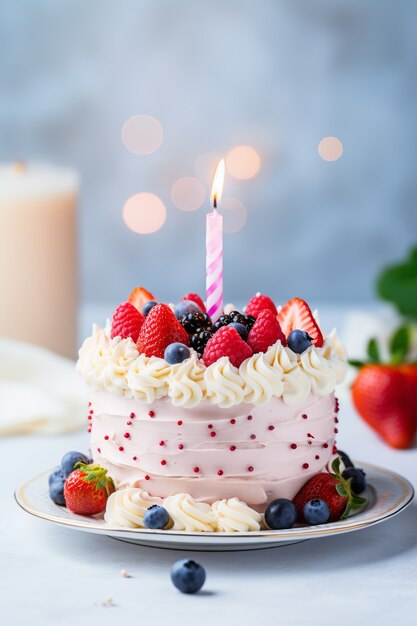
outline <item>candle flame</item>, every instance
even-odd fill
[[[214,208],[217,208],[220,202],[222,194],[225,174],[225,162],[223,158],[221,158],[218,164],[214,175],[211,193],[211,198]]]

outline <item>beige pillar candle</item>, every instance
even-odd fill
[[[26,165],[20,161],[10,165],[0,165],[0,336],[28,342],[46,347],[64,356],[73,358],[76,354],[77,324],[76,213],[78,188],[78,176],[74,171],[47,165]]]

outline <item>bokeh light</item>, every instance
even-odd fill
[[[242,202],[236,198],[229,197],[222,200],[220,211],[223,216],[223,229],[225,233],[235,233],[241,230],[247,222],[247,212],[246,208]]]
[[[322,139],[319,144],[318,148],[318,152],[321,158],[326,161],[335,161],[339,159],[343,153],[343,144],[337,137],[329,136]]]
[[[226,168],[229,174],[235,178],[242,180],[249,179],[253,177],[259,172],[261,163],[260,158],[255,149],[249,146],[241,145],[234,148],[227,154],[226,161]]]
[[[215,153],[205,153],[198,156],[195,161],[194,166],[194,170],[196,175],[198,179],[206,183],[212,183],[216,167],[221,157]]]
[[[147,115],[135,115],[126,121],[122,128],[121,135],[122,142],[127,149],[134,154],[143,155],[151,154],[159,148],[163,140],[163,130],[159,121],[154,117]]]
[[[192,177],[185,177],[177,180],[173,185],[171,189],[171,198],[174,205],[179,209],[183,211],[194,211],[200,208],[204,202],[206,193],[204,187],[200,181]]]
[[[140,234],[149,234],[155,232],[161,228],[165,222],[166,218],[166,209],[164,204],[159,197],[152,193],[144,192],[132,195],[126,202],[123,208],[123,218],[127,226],[133,231]]]

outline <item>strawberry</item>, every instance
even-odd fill
[[[412,365],[387,365],[379,363],[364,365],[360,370],[352,386],[352,396],[355,407],[361,416],[391,447],[401,449],[409,447],[413,441],[417,431],[417,406],[416,375],[417,367]]]
[[[310,309],[307,303],[300,298],[293,298],[285,304],[278,315],[278,320],[281,326],[283,332],[287,337],[293,330],[298,329],[307,332],[315,346],[319,347],[323,345],[323,337],[319,327],[316,322]]]
[[[266,352],[268,348],[279,340],[285,347],[286,343],[286,340],[276,316],[273,312],[268,309],[264,309],[259,314],[249,334],[247,341],[253,352],[253,353]]]
[[[275,305],[272,300],[267,296],[259,293],[252,297],[246,307],[245,312],[246,315],[250,315],[256,318],[262,310],[267,309],[277,315],[277,310]]]
[[[189,300],[195,303],[200,309],[203,313],[207,313],[206,308],[203,301],[199,295],[195,293],[188,293],[180,299],[180,301],[187,300]]]
[[[98,465],[91,465],[79,462],[75,466],[76,469],[67,477],[64,487],[64,496],[67,508],[74,513],[81,515],[95,515],[105,510],[108,496],[116,490],[112,479],[107,475],[107,471]]]
[[[123,339],[130,337],[135,342],[137,341],[141,328],[146,318],[129,302],[126,302],[119,305],[114,312],[112,320],[111,334],[111,338],[119,336]]]
[[[346,517],[351,511],[359,509],[365,502],[365,499],[353,494],[351,487],[352,478],[344,479],[340,472],[340,458],[336,457],[333,462],[332,467],[334,473],[321,473],[314,476],[299,490],[293,500],[298,512],[298,521],[302,523],[305,522],[303,514],[304,506],[312,499],[319,498],[325,501],[329,507],[330,513],[329,521],[336,521]]]
[[[244,360],[252,355],[252,350],[248,344],[242,339],[236,329],[228,326],[223,326],[208,340],[204,351],[203,358],[204,363],[207,367],[222,357],[226,356],[235,367],[239,367]]]
[[[128,297],[128,301],[135,306],[138,311],[142,312],[143,305],[147,302],[151,300],[156,300],[152,293],[145,289],[144,287],[139,286],[134,288]]]
[[[189,337],[187,333],[175,316],[175,315],[168,305],[160,303],[152,307],[146,318],[139,335],[137,343],[137,347],[139,351],[149,357],[152,356],[163,358],[165,349],[170,343],[179,342],[189,346]]]

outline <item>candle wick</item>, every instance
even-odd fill
[[[216,209],[217,209],[217,197],[218,196],[214,195],[213,200],[213,208]]]

